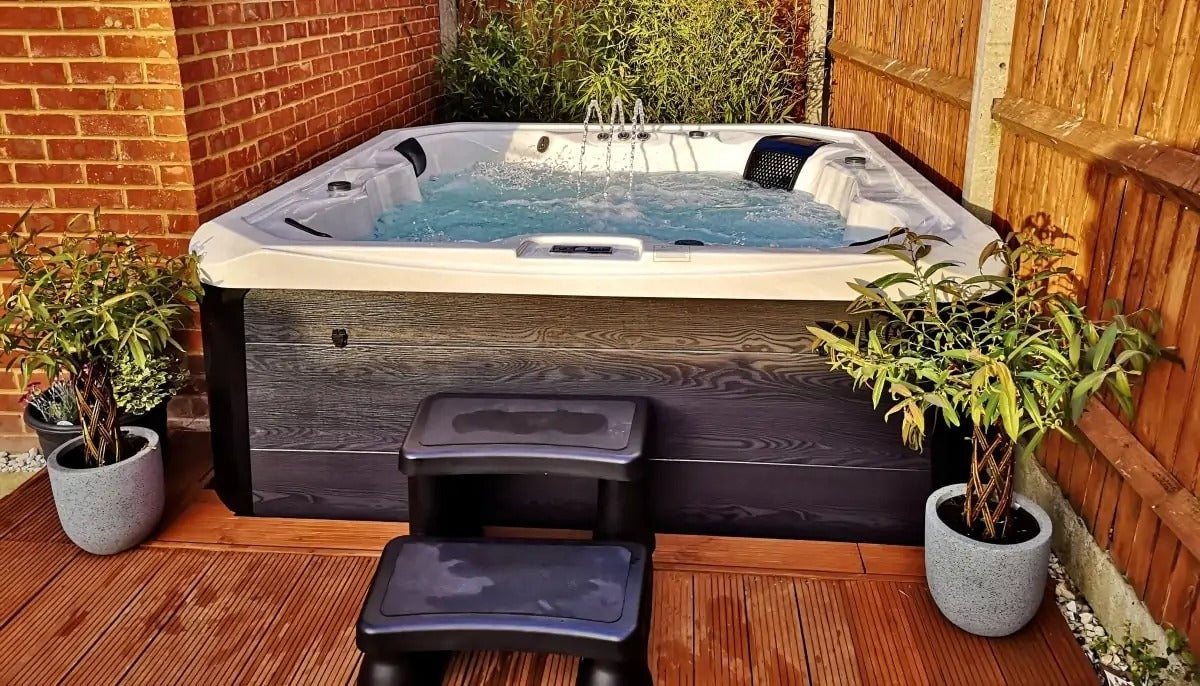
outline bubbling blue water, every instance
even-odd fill
[[[615,176],[606,186],[604,173],[574,173],[536,164],[480,163],[469,169],[421,180],[423,201],[403,204],[384,212],[376,221],[374,239],[384,241],[439,242],[492,242],[524,234],[573,233],[641,235],[669,243],[683,239],[699,240],[706,244],[769,247],[827,248],[843,245],[844,218],[832,207],[818,203],[807,193],[765,189],[728,173],[684,172],[635,173],[630,186]]]

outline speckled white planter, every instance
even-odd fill
[[[936,513],[937,507],[946,500],[965,493],[965,483],[937,489],[927,500],[925,516],[925,565],[929,589],[939,609],[955,625],[973,634],[991,637],[1006,636],[1024,627],[1035,615],[1045,592],[1051,541],[1052,525],[1046,513],[1028,498],[1014,493],[1015,505],[1032,514],[1041,529],[1033,539],[1019,544],[1003,545],[976,541],[956,532],[944,523]]]
[[[133,456],[115,464],[91,468],[73,468],[60,465],[59,456],[80,446],[83,437],[70,440],[51,453],[46,461],[54,500],[61,525],[71,541],[87,552],[99,555],[115,554],[137,545],[151,534],[161,518],[164,501],[164,485],[162,455],[158,436],[154,431],[138,427],[123,427],[123,431],[148,441],[146,446]]]

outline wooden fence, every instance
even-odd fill
[[[1121,299],[1127,309],[1145,306],[1162,313],[1162,341],[1178,347],[1184,366],[1160,364],[1141,384],[1138,418],[1129,424],[1105,403],[1094,402],[1081,425],[1094,448],[1052,440],[1041,457],[1073,506],[1157,619],[1187,632],[1193,645],[1200,645],[1200,500],[1200,299],[1200,278],[1196,278],[1200,221],[1200,71],[1200,4],[1189,0],[1015,0],[1007,90],[999,101],[980,105],[1001,128],[993,207],[997,229],[1019,231],[1070,250],[1077,298],[1097,314],[1107,298]],[[831,111],[833,124],[876,131],[933,170],[944,183],[959,188],[972,161],[967,157],[976,26],[1001,4],[986,0],[842,0],[836,14],[831,51],[835,61]]]
[[[970,100],[975,59],[975,38],[979,22],[979,0],[947,0],[940,2],[905,0],[839,0],[835,5],[834,30],[829,49],[834,59],[830,95],[830,121],[833,126],[869,130],[883,136],[914,166],[948,192],[957,197],[963,181]]]

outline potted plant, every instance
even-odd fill
[[[162,354],[148,357],[145,366],[138,366],[129,353],[123,356],[113,368],[113,385],[118,407],[121,413],[117,423],[121,426],[139,426],[153,430],[159,435],[165,451],[167,439],[167,407],[171,398],[186,385],[190,377],[184,356],[167,351]],[[39,447],[43,455],[48,455],[65,442],[80,435],[81,429],[75,395],[69,378],[59,378],[44,389],[38,382],[30,382],[22,399],[26,406],[23,415],[24,422],[38,437]]]
[[[5,310],[0,317],[0,350],[29,378],[37,374],[64,382],[74,397],[81,433],[47,454],[47,467],[60,522],[70,539],[89,553],[112,554],[136,545],[152,532],[162,513],[164,488],[159,434],[143,427],[118,425],[121,413],[117,397],[117,376],[129,381],[149,371],[153,360],[172,348],[183,351],[171,332],[189,319],[200,291],[194,255],[166,256],[151,243],[100,231],[52,238],[21,230],[28,212],[7,236],[0,271],[13,275],[4,295]],[[120,372],[122,365],[131,366],[134,373]]]
[[[1106,303],[1101,320],[1092,320],[1058,285],[1072,270],[1052,266],[1062,253],[1046,247],[998,240],[985,248],[979,259],[980,274],[965,279],[944,271],[954,263],[920,264],[940,238],[897,228],[891,242],[870,252],[895,257],[904,267],[873,282],[850,284],[860,294],[847,311],[861,318],[855,326],[840,322],[830,330],[810,326],[817,350],[827,354],[833,368],[848,372],[857,386],[869,388],[877,407],[886,394],[892,402],[886,416],[900,415],[903,441],[919,449],[936,415],[952,427],[966,422],[971,428],[972,453],[969,482],[936,490],[926,502],[925,555],[930,593],[945,616],[962,629],[985,637],[1015,633],[1035,615],[1045,589],[1052,522],[1031,500],[1013,492],[1014,459],[1026,459],[1051,431],[1078,440],[1074,426],[1092,396],[1108,391],[1128,417],[1133,415],[1132,380],[1157,358],[1174,356],[1156,343],[1157,317],[1147,310],[1121,315],[1119,303]]]

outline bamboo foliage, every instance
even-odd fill
[[[1106,318],[1090,320],[1081,307],[1053,286],[1070,268],[1052,266],[1062,254],[1046,246],[997,240],[981,252],[978,275],[966,278],[944,272],[954,262],[925,263],[933,244],[943,238],[895,229],[892,242],[871,251],[896,258],[906,268],[869,283],[850,283],[859,294],[848,310],[862,319],[855,327],[841,322],[832,331],[810,326],[817,350],[828,355],[832,367],[848,372],[859,387],[870,388],[875,406],[890,398],[887,416],[899,415],[905,444],[918,449],[927,436],[929,416],[937,416],[955,427],[966,421],[973,425],[974,454],[964,516],[969,527],[981,522],[985,539],[1003,537],[1011,502],[1014,446],[1019,446],[1021,458],[1031,454],[1051,432],[1076,440],[1074,425],[1093,396],[1108,391],[1131,418],[1134,412],[1132,382],[1160,357],[1174,358],[1171,350],[1160,347],[1154,338],[1159,326],[1157,316],[1147,309],[1124,315],[1118,302],[1106,303]]]
[[[776,10],[768,4],[744,0],[700,0],[688,3],[663,3],[652,0],[584,0],[567,4],[550,0],[505,0],[498,6],[477,0],[460,32],[456,48],[438,63],[443,83],[443,116],[452,120],[515,121],[581,121],[591,99],[605,104],[618,97],[628,105],[636,98],[644,99],[647,116],[654,121],[687,122],[776,122],[791,120],[803,81],[797,78],[794,44],[799,35],[776,19]]]

